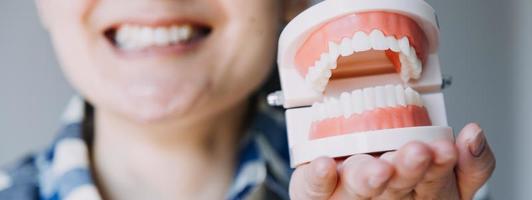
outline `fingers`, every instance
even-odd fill
[[[410,142],[394,153],[388,153],[381,156],[383,160],[391,160],[391,162],[395,168],[395,173],[389,183],[385,191],[379,198],[382,199],[401,199],[409,194],[424,177],[430,165],[433,158],[432,152],[428,145],[418,142]]]
[[[415,188],[417,198],[422,199],[458,199],[458,191],[456,186],[454,170],[458,158],[458,152],[453,142],[449,141],[438,141],[429,145],[434,157],[431,165],[422,181]]]
[[[393,167],[387,162],[366,154],[352,156],[343,163],[339,171],[340,175],[340,182],[336,191],[331,199],[369,199],[372,197],[380,195],[386,187],[386,183],[389,181],[393,174]]]
[[[337,168],[334,159],[322,157],[315,160],[308,164],[298,167],[294,172],[290,184],[290,199],[297,200],[325,200],[330,198],[336,187],[337,183]]]
[[[456,144],[459,156],[456,171],[457,181],[462,199],[472,199],[477,190],[486,183],[495,168],[496,163],[494,155],[488,144],[482,129],[476,124],[472,123],[467,125],[461,132],[457,139]]]

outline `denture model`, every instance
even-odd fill
[[[431,142],[437,140],[453,140],[453,133],[447,122],[442,87],[442,79],[437,51],[439,36],[437,20],[432,7],[422,0],[326,0],[306,10],[292,20],[286,27],[280,36],[278,62],[282,90],[269,96],[269,100],[286,107],[287,126],[292,168],[322,156],[340,158],[361,153],[374,153],[394,150],[411,141]]]

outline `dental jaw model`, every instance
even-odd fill
[[[292,168],[322,156],[339,158],[361,153],[374,153],[394,150],[411,141],[431,142],[437,140],[453,140],[453,131],[447,124],[444,101],[441,91],[442,80],[437,52],[439,32],[434,10],[424,0],[326,0],[306,10],[289,23],[280,37],[278,61],[282,90],[273,96],[287,109],[286,116]]]

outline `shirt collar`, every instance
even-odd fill
[[[247,134],[240,145],[239,158],[234,180],[225,199],[245,199],[251,196],[256,196],[261,192],[266,195],[284,199],[288,199],[288,179],[291,172],[288,166],[288,153],[284,121],[282,113],[269,107],[261,101]],[[38,155],[36,163],[39,173],[39,183],[41,199],[48,200],[98,200],[102,199],[93,181],[90,166],[88,141],[85,140],[82,133],[83,119],[85,115],[83,98],[73,97],[62,117],[61,128],[58,135],[48,149]]]

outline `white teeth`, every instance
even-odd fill
[[[376,87],[375,89],[376,107],[379,108],[383,108],[387,107],[387,103],[385,91],[384,87],[380,86]]]
[[[343,94],[342,92],[340,99],[342,106],[343,113],[345,118],[349,117],[352,113],[352,104],[351,95],[348,93],[344,92]]]
[[[420,95],[412,89],[411,88],[407,88],[405,91],[405,94],[408,106],[409,105],[413,105],[422,106],[423,104]]]
[[[116,33],[115,40],[120,44],[124,44],[131,36],[132,31],[132,27],[128,26],[124,26],[123,28],[119,29]]]
[[[353,54],[353,49],[351,45],[351,40],[347,38],[344,38],[341,43],[340,48],[340,55],[345,57]]]
[[[364,90],[363,88],[364,99],[365,109],[366,111],[370,111],[374,109],[375,109],[376,100],[375,97],[375,92],[373,88],[365,88]]]
[[[403,86],[399,85],[398,85],[396,86],[395,87],[395,91],[396,101],[398,105],[402,106],[406,106],[405,90],[404,90]]]
[[[329,69],[332,67],[329,63],[329,59],[328,54],[324,53],[320,56],[320,62],[322,62],[325,67],[325,68],[329,68]]]
[[[414,63],[410,66],[412,66],[412,78],[417,79],[419,79],[421,75],[422,71],[422,63],[419,59],[415,59]]]
[[[391,36],[387,37],[388,43],[388,44],[390,48],[393,52],[400,52],[400,50],[398,42],[395,38],[396,37]]]
[[[329,55],[330,61],[335,60],[337,60],[340,54],[339,50],[339,46],[333,42],[329,42],[329,49],[328,53]]]
[[[402,53],[406,55],[406,56],[410,56],[410,46],[409,41],[407,37],[404,37],[398,41],[399,47]]]
[[[146,27],[131,25],[123,25],[118,28],[114,37],[114,39],[120,49],[133,50],[146,48],[152,46],[166,46],[182,42],[189,40],[193,37],[193,28],[189,25],[183,25],[179,26],[175,25],[170,27]]]
[[[369,37],[363,32],[356,32],[352,39],[352,47],[355,52],[360,52],[367,51],[371,49],[371,45]]]
[[[383,32],[379,30],[374,30],[368,35],[361,31],[355,33],[352,38],[343,38],[339,44],[332,42],[328,42],[328,52],[321,54],[320,58],[315,62],[314,66],[309,67],[308,73],[305,79],[315,91],[322,92],[324,91],[332,74],[331,70],[337,69],[337,61],[340,56],[346,57],[351,55],[356,52],[360,52],[367,51],[372,49],[381,51],[382,50],[390,50],[399,54],[400,68],[401,69],[399,75],[404,82],[408,82],[412,79],[418,79],[421,77],[422,69],[422,62],[417,56],[416,50],[411,46],[408,37],[404,37],[398,40],[393,36],[385,36]]]
[[[142,28],[139,35],[140,37],[140,42],[141,46],[147,46],[154,43],[155,40],[154,35],[155,32],[154,29],[146,27],[144,28]]]
[[[342,108],[340,102],[335,98],[331,98],[329,101],[330,107],[328,107],[329,111],[329,116],[330,118],[337,117],[341,115],[342,115]]]
[[[385,88],[386,98],[387,102],[387,106],[390,107],[395,107],[397,104],[395,89],[396,88],[392,85],[386,85]]]
[[[154,32],[154,37],[155,43],[159,46],[165,46],[169,44],[170,42],[169,30],[168,30],[164,28],[156,28]]]
[[[312,117],[316,121],[343,116],[345,118],[347,118],[354,114],[361,114],[365,112],[380,108],[391,108],[400,106],[404,107],[408,105],[413,105],[422,107],[423,103],[420,95],[411,88],[405,88],[401,85],[388,85],[384,86],[380,86],[355,90],[350,93],[345,92],[341,94],[339,98],[335,98],[325,97],[324,102],[322,103],[315,103],[312,108],[317,116]]]
[[[400,54],[399,57],[401,65],[401,70],[400,75],[401,79],[405,82],[407,82],[409,81],[411,77],[410,76],[411,67],[407,57],[403,54]]]
[[[321,75],[323,75],[322,78],[327,79],[328,79],[332,76],[332,72],[329,70],[325,70],[325,72]]]
[[[353,113],[359,114],[363,112],[364,110],[364,100],[362,90],[356,90],[351,93],[352,98],[353,108]]]
[[[389,47],[387,43],[387,40],[382,32],[378,30],[373,30],[370,34],[370,40],[374,50],[385,50],[389,49]]]

